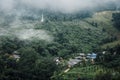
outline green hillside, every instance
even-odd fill
[[[61,69],[63,71],[67,66],[67,64],[64,64],[64,60],[66,63],[70,57],[71,58],[78,54],[79,53],[89,53],[96,52],[101,50],[101,46],[104,49],[109,48],[107,47],[111,48],[119,44],[120,44],[120,31],[112,24],[114,24],[113,17],[113,13],[120,13],[120,12],[112,11],[103,11],[101,12],[97,12],[93,14],[88,12],[85,14],[86,13],[80,14],[81,13],[67,15],[55,13],[56,14],[46,13],[44,11],[44,21],[41,21],[41,18],[34,19],[34,17],[26,16],[15,17],[14,15],[6,15],[0,14],[1,17],[0,22],[0,69],[1,67],[0,74],[0,80],[13,80],[17,79],[24,80],[22,79],[29,80],[50,80],[50,78],[54,77],[55,74],[60,74],[58,75],[58,79],[60,75],[60,79],[56,80],[70,80],[69,77],[72,80],[76,79],[76,77],[80,75],[80,76],[85,77],[87,74],[87,77],[91,79],[92,78],[96,76],[98,71],[102,69],[104,75],[104,69],[110,71],[110,72],[114,71],[111,69],[107,69],[103,67],[102,68],[100,63],[100,65],[94,65],[83,67],[73,67],[69,72],[65,73],[61,73]],[[114,56],[108,54],[108,56],[112,56],[113,60],[108,57],[106,57],[106,62],[107,64],[107,60],[111,59],[110,65],[114,65],[119,69],[118,65],[116,65],[116,63],[119,62],[119,55]],[[57,65],[55,61],[55,57],[60,57],[61,60],[63,60],[63,65]],[[115,50],[117,54],[119,52],[119,48]],[[113,53],[112,49],[109,51],[112,51]],[[116,60],[114,61],[114,59],[118,59]],[[115,62],[116,62],[115,64],[113,64]]]
[[[77,80],[77,78],[82,77],[80,78],[85,78],[85,80],[94,80],[95,76],[100,73],[104,73],[108,72],[111,73],[116,72],[112,69],[109,69],[102,66],[96,65],[90,65],[92,66],[82,67],[81,66],[75,67],[71,69],[67,72],[66,73],[62,73],[59,77],[61,77],[61,80]],[[59,80],[59,79],[58,78],[58,80]]]
[[[0,0],[0,80],[120,80],[120,0]]]
[[[118,40],[113,42],[107,43],[101,46],[101,48],[105,49],[109,47],[110,48],[112,48],[116,46],[116,45],[120,45],[120,40]]]
[[[57,43],[57,45],[62,47],[62,49],[66,49],[68,54],[72,53],[81,52],[89,52],[94,51],[92,50],[99,47],[102,45],[106,46],[106,43],[109,44],[109,41],[104,43],[103,43],[105,40],[112,39],[116,38],[116,39],[112,41],[112,43],[113,45],[117,38],[117,43],[118,42],[119,44],[120,33],[113,25],[112,17],[112,13],[118,13],[115,11],[104,11],[100,12],[97,12],[93,14],[85,12],[82,14],[77,13],[77,14],[66,15],[57,13],[45,13],[44,11],[44,17],[45,21],[42,23],[41,24],[40,19],[36,19],[36,21],[34,18],[27,16],[20,17],[20,19],[14,21],[14,15],[10,16],[2,16],[0,20],[1,22],[0,24],[1,28],[1,32],[3,32],[0,37],[8,36],[12,36],[25,39],[28,38],[27,36],[31,37],[33,40],[34,41],[35,39],[40,40],[38,39],[37,38],[47,41],[53,41],[49,44]],[[41,34],[44,34],[45,36],[45,37],[41,38]],[[27,32],[32,32],[28,36]],[[47,40],[46,37],[46,36],[48,36],[47,38],[50,38]],[[35,32],[38,31],[40,31],[37,33]],[[1,15],[3,15],[2,13]],[[36,34],[32,34],[34,33]],[[42,33],[41,32],[42,30]],[[32,35],[34,36],[31,36]],[[59,53],[59,50],[58,51]],[[61,52],[60,53],[61,55]]]
[[[110,36],[116,36],[118,40],[112,41],[114,42],[109,42],[105,44],[104,43],[102,47],[103,49],[109,47],[113,47],[118,44],[120,44],[120,31],[116,28],[115,27],[113,24],[113,23],[112,19],[113,21],[112,14],[115,13],[120,13],[120,12],[116,11],[118,12],[114,11],[102,11],[104,12],[99,12],[93,15],[93,17],[91,18],[86,19],[86,21],[90,23],[94,21],[94,22],[98,23],[99,28],[101,28],[105,30],[108,34]]]
[[[90,18],[85,19],[86,22],[91,23],[93,22],[98,24],[98,28],[103,29],[104,27],[105,31],[109,34],[107,35],[117,36],[119,39],[119,35],[120,33],[118,29],[116,29],[113,25],[113,23],[112,18],[113,20],[112,15],[114,13],[120,13],[120,12],[112,11],[105,11],[101,12],[98,12],[96,13]]]
[[[106,39],[110,39],[114,37],[116,37],[119,41],[120,35],[119,37],[120,33],[113,25],[112,18],[112,13],[116,13],[116,11],[101,11],[103,12],[98,12],[92,15],[92,16],[88,18],[78,19],[73,19],[72,21],[66,20],[68,21],[52,21],[48,20],[47,22],[40,24],[42,23],[37,23],[35,27],[35,29],[44,29],[48,31],[53,34],[54,38],[54,41],[59,43],[63,45],[64,47],[65,43],[69,48],[71,44],[73,47],[77,47],[76,52],[87,52],[92,51],[92,49],[97,47],[100,46],[99,44]],[[107,45],[109,43],[108,41]],[[114,43],[113,41],[112,43]],[[105,44],[104,45],[105,47]]]

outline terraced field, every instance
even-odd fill
[[[80,67],[80,66],[72,68],[67,72],[66,73],[62,73],[58,76],[62,78],[62,80],[77,80],[78,77],[85,78],[87,77],[88,79],[93,80],[93,76],[94,77],[101,72],[101,73],[110,72],[111,73],[116,72],[112,69],[109,69],[99,65],[90,65],[92,66]]]

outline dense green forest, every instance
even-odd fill
[[[115,13],[113,14],[113,18],[114,26],[118,29],[120,29],[120,23],[119,25],[120,21],[120,16],[119,18],[120,14],[119,13]]]

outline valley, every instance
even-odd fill
[[[101,8],[94,10],[81,10],[81,12],[71,13],[64,13],[57,11],[38,10],[33,8],[29,9],[30,8],[25,8],[27,11],[20,13],[8,13],[0,12],[0,80],[80,80],[103,80],[101,79],[108,80],[116,80],[120,79],[120,62],[119,64],[120,58],[120,34],[119,25],[120,17],[119,19],[120,10],[114,10],[114,7],[107,9]]]

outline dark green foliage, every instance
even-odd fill
[[[50,80],[50,78],[53,74],[53,73],[57,68],[56,63],[55,65],[55,61],[54,63],[53,60],[49,58],[44,58],[40,57],[38,53],[36,53],[34,49],[28,48],[21,51],[24,51],[21,56],[19,63],[19,70],[23,72],[22,73],[24,77],[23,80],[25,78],[31,80],[35,80],[33,79],[38,80]],[[25,73],[25,77],[24,75]]]
[[[41,56],[37,53],[36,52],[34,49],[27,47],[29,48],[24,48],[19,50],[20,54],[21,52],[20,59],[21,60],[17,61],[13,58],[9,58],[9,54],[8,56],[3,54],[1,55],[0,56],[0,80],[50,80],[50,78],[53,74],[55,70],[56,72],[58,69],[58,68],[52,58],[48,57],[44,58],[45,57],[39,57]]]
[[[120,13],[113,13],[112,17],[113,17],[114,26],[118,29],[120,30]]]
[[[5,53],[9,53],[10,54],[18,49],[22,47],[24,47],[24,42],[15,37],[0,37],[0,45],[1,47],[0,48],[1,52]]]
[[[112,37],[108,37],[102,40],[100,44],[104,44],[116,41],[117,39],[117,37],[112,35],[110,36]]]
[[[59,21],[61,22],[49,22],[45,24],[38,24],[36,25],[36,29],[44,29],[50,31],[53,36],[54,34],[54,41],[62,46],[62,48],[63,48],[71,52],[71,53],[84,52],[88,52],[92,51],[93,48],[98,46],[98,43],[100,43],[102,39],[106,38],[106,34],[104,33],[100,30],[96,29],[96,27],[90,28],[82,28],[82,26],[73,22],[65,22]]]
[[[103,65],[108,68],[112,68],[119,72],[120,72],[120,45],[115,46],[117,47],[112,48],[108,48],[106,53],[104,54],[99,54],[98,57],[99,60],[97,61],[102,62]]]
[[[8,55],[6,55],[0,54],[0,80],[14,80],[18,78],[17,74],[15,74],[19,71],[16,71],[18,67],[16,62],[17,61],[11,58],[10,59]]]
[[[94,80],[113,80],[112,77],[111,73],[107,72],[109,73],[101,73],[97,74]]]
[[[77,19],[81,20],[82,19],[87,18],[85,17],[90,17],[92,14],[93,13],[89,10],[83,10],[83,11],[75,13],[69,13],[67,14],[66,12],[66,14],[58,12],[54,13],[56,12],[52,12],[44,11],[46,18],[51,21],[56,21],[54,22],[59,21],[71,21]]]

